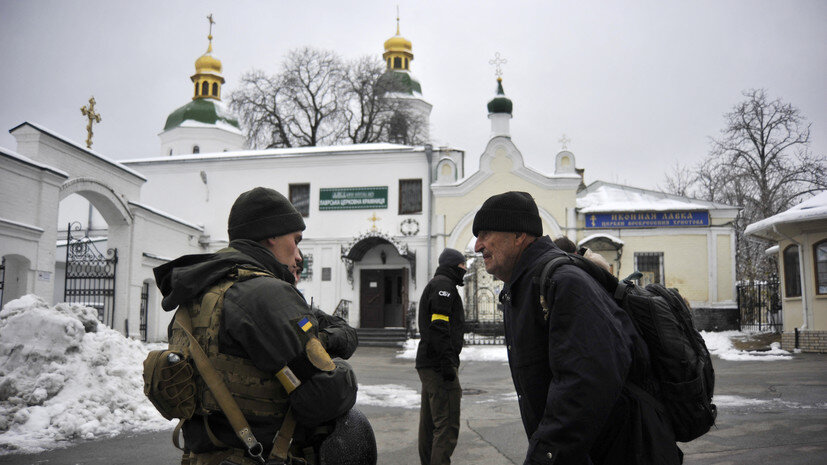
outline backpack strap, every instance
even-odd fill
[[[551,278],[556,269],[563,265],[574,265],[586,272],[592,278],[602,287],[613,296],[616,301],[621,302],[631,287],[630,283],[619,281],[611,274],[580,254],[574,254],[566,253],[550,259],[543,265],[541,271],[534,276],[539,280],[540,294],[540,302],[543,309],[544,319],[548,320],[550,303],[547,297],[555,284]]]

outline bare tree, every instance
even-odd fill
[[[751,89],[743,92],[745,99],[724,115],[726,124],[719,137],[711,139],[712,148],[708,157],[696,168],[688,186],[679,169],[667,175],[667,187],[673,192],[742,207],[736,222],[738,273],[739,279],[753,279],[765,276],[775,270],[763,252],[770,245],[758,239],[744,236],[743,232],[747,225],[786,210],[816,192],[827,188],[827,163],[824,155],[814,155],[809,151],[810,125],[797,108],[778,99],[769,100],[764,89]]]
[[[333,52],[306,47],[289,53],[280,73],[274,76],[268,76],[257,70],[243,75],[241,88],[231,94],[230,105],[239,115],[247,134],[250,146],[259,148],[327,145],[389,141],[405,143],[421,143],[422,123],[415,112],[402,99],[386,98],[393,90],[388,84],[393,81],[385,78],[384,63],[377,58],[366,57],[345,63]],[[397,137],[396,131],[401,121],[405,128],[404,137]]]

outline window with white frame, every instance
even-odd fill
[[[664,256],[663,252],[635,252],[634,257],[635,265],[635,269],[644,275],[640,279],[640,285],[643,286],[654,283],[665,284],[664,275]]]

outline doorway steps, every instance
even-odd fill
[[[406,339],[406,330],[402,327],[391,327],[387,328],[357,328],[357,332],[359,341],[359,346],[384,347],[402,347]]]

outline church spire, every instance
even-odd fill
[[[209,98],[211,99],[220,100],[221,92],[221,86],[225,81],[221,74],[222,70],[222,62],[212,55],[212,27],[215,23],[212,13],[206,17],[209,22],[208,47],[206,52],[195,61],[195,74],[191,76],[194,86],[194,93],[193,100]]]
[[[410,62],[413,60],[412,45],[410,41],[400,35],[399,15],[397,10],[397,26],[396,35],[385,41],[384,46],[385,51],[382,58],[386,61],[387,66],[387,70],[402,71],[410,71]]]

